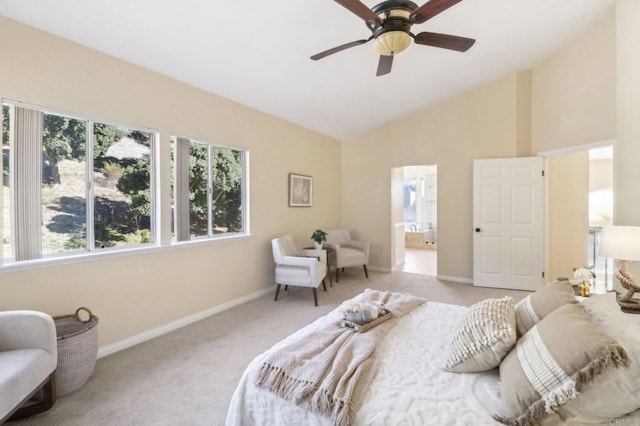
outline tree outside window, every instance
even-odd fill
[[[213,237],[225,234],[245,232],[244,213],[244,201],[245,151],[236,149],[218,146],[214,144],[182,138],[174,138],[174,209],[175,218],[174,231],[177,241],[184,241],[204,237]]]
[[[13,111],[30,111],[32,109],[19,106],[4,105],[3,110],[3,177],[4,215],[3,232],[5,260],[29,245],[28,254],[16,256],[15,260],[25,260],[80,250],[91,251],[106,248],[153,243],[152,171],[154,133],[43,111],[39,120],[35,114],[29,121]],[[19,215],[29,199],[42,205],[37,220],[42,226],[39,235],[34,227],[12,227],[9,218]],[[17,172],[33,162],[38,149],[25,153],[16,149],[17,144],[40,146],[41,168],[32,176],[24,176]],[[24,120],[17,128],[28,130],[13,132],[10,122]],[[10,186],[11,182],[19,183],[12,193]],[[16,232],[15,238],[9,238]]]

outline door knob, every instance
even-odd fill
[[[481,229],[479,228],[475,228],[475,232],[477,233],[481,232]]]

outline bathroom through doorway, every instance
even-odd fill
[[[403,217],[404,245],[404,261],[397,265],[394,270],[433,276],[437,276],[437,165],[421,165],[419,166],[408,166],[402,167],[403,177],[402,205]]]

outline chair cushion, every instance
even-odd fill
[[[326,238],[326,242],[330,244],[340,245],[348,243],[351,240],[349,232],[345,229],[339,229],[337,230],[326,230],[327,234]]]
[[[21,401],[38,387],[56,368],[56,356],[42,349],[20,349],[0,352],[0,418],[2,418],[16,407]]]
[[[276,283],[280,284],[298,286],[313,287],[317,288],[322,280],[326,275],[326,265],[319,262],[316,269],[315,268],[316,274],[315,278],[310,276],[311,268],[300,266],[300,267],[288,265],[278,266],[276,268]]]
[[[366,264],[367,262],[365,253],[361,251],[354,248],[342,246],[339,251],[339,260],[338,258],[336,264],[338,267],[351,266],[360,266]]]
[[[281,241],[282,254],[285,256],[294,256],[299,254],[299,251],[295,245],[295,244],[291,238],[287,238],[283,238],[279,241]]]

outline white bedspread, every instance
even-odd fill
[[[354,420],[354,425],[498,425],[491,417],[499,405],[499,379],[497,370],[478,374],[458,374],[442,370],[447,344],[460,318],[468,308],[460,306],[431,302],[427,302],[399,320],[398,324],[389,332],[375,353],[380,365],[376,377],[368,390],[367,395]],[[330,425],[329,418],[318,415],[255,386],[257,370],[265,353],[253,360],[245,372],[234,394],[227,417],[227,425]],[[315,322],[306,327],[315,327]]]

